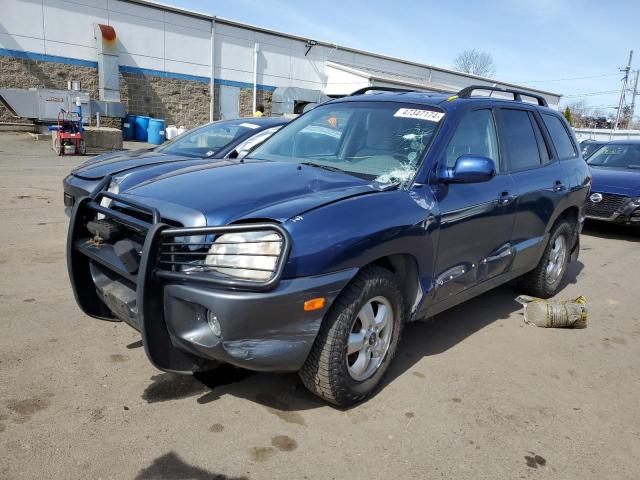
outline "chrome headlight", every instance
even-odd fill
[[[211,269],[229,276],[247,280],[266,281],[272,278],[276,269],[283,247],[283,239],[281,235],[272,231],[258,231],[254,232],[243,232],[223,234],[216,239],[207,252],[204,264]]]

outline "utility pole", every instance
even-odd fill
[[[640,75],[640,70],[636,70],[636,75],[632,92],[632,97],[630,111],[630,125],[628,125],[628,128],[631,128],[631,124],[633,123],[633,120],[635,112],[635,103],[636,97],[638,94],[638,82]]]
[[[623,79],[623,82],[621,91],[619,104],[613,129],[610,134],[610,140],[611,140],[615,131],[618,127],[621,114],[625,98],[625,94],[627,86],[629,74],[631,67],[632,58],[633,54],[633,50],[630,50],[628,62],[627,67],[620,69],[625,75]]]

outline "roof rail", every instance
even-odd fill
[[[364,94],[371,91],[395,92],[413,92],[416,90],[398,88],[390,87],[381,87],[371,86],[367,87],[356,90],[347,96],[352,96]]]
[[[522,101],[522,96],[530,97],[536,99],[539,106],[549,107],[548,106],[546,99],[540,95],[521,90],[481,85],[472,85],[464,88],[457,93],[458,98],[470,98],[475,90],[483,90],[493,92],[498,92],[509,93],[513,95],[515,101]]]

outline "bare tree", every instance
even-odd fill
[[[586,101],[584,99],[571,102],[563,106],[564,112],[569,111],[572,119],[571,125],[575,128],[610,128],[614,118],[611,117],[611,113],[608,113],[604,110],[595,108],[588,106]]]
[[[489,53],[481,52],[475,49],[468,49],[458,54],[453,64],[453,69],[462,72],[485,77],[489,77],[495,74],[496,70],[492,57]]]
[[[584,100],[577,100],[566,104],[566,107],[571,113],[572,120],[571,125],[578,128],[585,127],[589,126],[586,123],[588,117],[592,116],[591,108],[587,106],[586,101]]]

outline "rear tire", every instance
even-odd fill
[[[520,277],[517,282],[517,286],[519,290],[528,295],[541,298],[548,298],[554,295],[560,287],[570,258],[574,235],[574,229],[571,223],[567,220],[563,220],[554,226],[550,234],[549,241],[538,264],[535,269]]]
[[[403,297],[396,278],[389,270],[376,266],[368,266],[363,269],[344,289],[336,299],[324,319],[311,351],[299,374],[304,385],[313,393],[338,406],[350,406],[372,394],[379,385],[396,351],[406,314]]]

